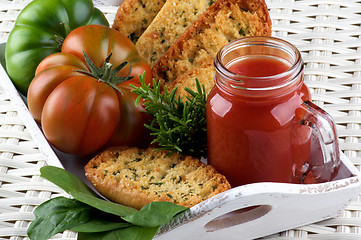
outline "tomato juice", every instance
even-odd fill
[[[290,68],[290,64],[277,58],[269,56],[252,56],[248,57],[236,59],[230,63],[227,67],[230,71],[238,75],[246,76],[251,77],[264,77],[276,75],[282,73],[286,71]]]
[[[274,182],[301,183],[309,168],[311,133],[311,129],[307,126],[300,124],[305,113],[301,106],[303,101],[310,99],[310,94],[303,82],[303,65],[294,67],[289,60],[272,55],[257,55],[235,57],[225,63],[216,64],[215,86],[208,97],[207,110],[208,158],[208,162],[220,172],[225,175],[233,187],[254,182]]]

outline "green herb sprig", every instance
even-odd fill
[[[207,94],[204,85],[200,86],[199,80],[195,78],[197,91],[187,88],[184,89],[190,94],[185,99],[181,96],[175,97],[177,89],[176,87],[169,93],[166,86],[163,91],[159,80],[158,84],[153,78],[153,87],[145,84],[144,75],[140,77],[141,87],[131,85],[135,90],[131,90],[138,95],[136,104],[139,104],[140,99],[145,100],[144,106],[147,113],[154,117],[150,124],[145,126],[152,131],[151,134],[155,137],[152,143],[157,143],[159,147],[157,150],[168,150],[171,154],[176,153],[198,157],[206,156],[207,148],[206,111]]]
[[[102,199],[75,175],[63,169],[51,166],[45,166],[40,169],[42,177],[52,182],[73,197],[72,199],[64,197],[59,197],[53,198],[39,205],[34,211],[35,219],[28,228],[27,233],[31,240],[47,240],[56,234],[66,230],[70,230],[78,232],[77,240],[105,240],[109,239],[114,240],[152,240],[160,226],[170,221],[175,215],[188,209],[188,208],[168,202],[154,202],[144,206],[140,211],[129,207]]]

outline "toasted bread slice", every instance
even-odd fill
[[[186,73],[180,76],[174,81],[165,83],[165,85],[169,91],[177,87],[176,96],[177,99],[180,95],[185,101],[185,97],[190,97],[190,95],[185,89],[186,87],[193,90],[197,92],[196,81],[197,78],[201,86],[204,85],[207,95],[212,89],[214,85],[214,80],[213,82],[215,71],[214,65],[213,63],[213,59],[209,59],[208,61],[196,68],[192,69]]]
[[[186,1],[182,0],[168,0],[164,5],[152,22],[140,37],[136,43],[136,47],[141,56],[152,66],[168,49],[178,38],[200,15],[204,13],[213,2],[210,0],[190,0]]]
[[[168,158],[168,152],[164,151],[155,151],[151,148],[143,149],[123,147],[107,149],[95,157],[85,166],[86,175],[89,180],[98,191],[110,200],[138,209],[154,201],[167,201],[188,207],[191,207],[219,193],[231,189],[230,185],[224,176],[216,172],[214,168],[201,162],[196,158],[174,154]]]
[[[152,68],[153,77],[161,82],[170,84],[183,74],[190,73],[193,69],[201,66],[206,62],[215,57],[217,53],[223,46],[232,41],[242,37],[253,36],[271,36],[271,22],[267,7],[264,0],[218,0],[185,31]],[[214,80],[213,78],[201,80],[208,81],[212,84]]]
[[[163,6],[166,0],[124,0],[118,9],[112,27],[116,29],[126,36],[134,43],[136,43],[138,39],[143,33],[144,31],[153,20],[154,18]]]

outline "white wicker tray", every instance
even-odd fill
[[[257,238],[295,227],[301,226],[336,216],[349,202],[351,198],[361,192],[361,174],[354,166],[345,155],[341,153],[342,167],[339,172],[339,179],[328,183],[307,185],[274,183],[260,183],[241,186],[222,193],[195,206],[161,229],[157,239],[205,239],[216,240],[226,236],[229,240],[236,239],[241,235],[244,240]],[[46,158],[46,164],[59,166],[63,166],[85,180],[83,167],[85,162],[69,155],[59,153],[59,161],[29,112],[23,100],[6,74],[4,68],[0,67],[1,86],[9,96],[11,103],[19,114],[40,152]],[[312,153],[315,154],[319,153],[317,146]],[[268,222],[267,226],[263,225]]]
[[[297,46],[301,51],[306,64],[306,83],[311,89],[314,101],[329,112],[337,122],[341,150],[346,156],[347,168],[356,173],[361,163],[360,125],[361,119],[361,2],[357,0],[268,0],[268,4],[273,22],[273,34],[289,41]],[[42,202],[52,197],[65,194],[59,189],[39,177],[39,167],[49,164],[58,164],[57,158],[50,148],[35,124],[28,123],[26,109],[17,104],[22,104],[16,92],[9,91],[8,87],[2,87],[5,83],[1,77],[0,96],[0,239],[26,239],[26,228],[33,217],[32,210]],[[270,211],[265,215],[252,221],[245,215],[240,229],[235,232],[237,239],[246,239],[251,236],[262,236],[266,234],[274,233],[266,239],[311,239],[328,240],[361,239],[361,198],[356,196],[344,211],[339,212],[338,216],[324,221],[280,233],[276,232],[295,226],[291,224],[280,227],[281,223],[269,218],[275,211]],[[263,206],[272,204],[279,198],[290,203],[290,207],[294,206],[292,199],[304,186],[298,186],[273,185],[265,190],[263,185],[246,186],[239,189],[243,194],[237,207],[247,207],[249,203]],[[30,0],[0,0],[0,42],[5,42],[19,12]],[[335,204],[335,208],[326,207],[332,216],[345,204],[337,194],[341,189],[352,195],[358,186],[358,182],[347,186],[341,185],[353,178],[338,182],[340,189],[328,186],[322,194],[316,190],[312,193],[302,192],[307,201],[317,202],[315,196],[339,200],[335,202],[328,201],[320,205]],[[189,222],[164,235],[160,235],[158,239],[179,239],[179,232],[191,234],[189,239],[199,239],[195,233],[194,226],[203,226],[211,218],[206,215],[194,222]],[[308,213],[309,208],[305,205],[297,218],[294,214],[295,210],[289,209],[280,217],[284,223],[287,219],[309,223],[318,219],[308,219],[323,213],[330,217],[324,211]],[[118,6],[112,6],[105,1],[99,1],[99,8],[106,13],[108,20],[112,22]],[[53,239],[75,239],[76,233],[67,231],[63,234],[59,234]],[[261,207],[248,213],[259,216],[268,211],[269,207]],[[212,232],[221,235],[220,239],[226,238],[228,232],[234,236],[231,228]],[[69,161],[65,167],[71,169],[79,166]],[[224,210],[233,210],[232,203],[226,203]],[[252,230],[256,235],[245,235]],[[263,230],[269,226],[273,232]],[[216,210],[210,214],[220,215]],[[199,210],[192,208],[193,214]],[[208,230],[212,230],[212,225],[208,225]],[[251,199],[257,197],[256,203]],[[228,193],[232,197],[233,190]],[[170,237],[172,233],[177,237]]]

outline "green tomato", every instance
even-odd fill
[[[64,39],[73,29],[84,25],[97,24],[109,26],[109,24],[103,13],[99,9],[94,8],[92,0],[34,0],[23,9],[16,20],[15,25],[8,38],[5,51],[6,69],[8,74],[17,88],[22,94],[26,95],[28,87],[34,76],[36,68],[41,61],[50,54],[61,51],[61,46]]]

